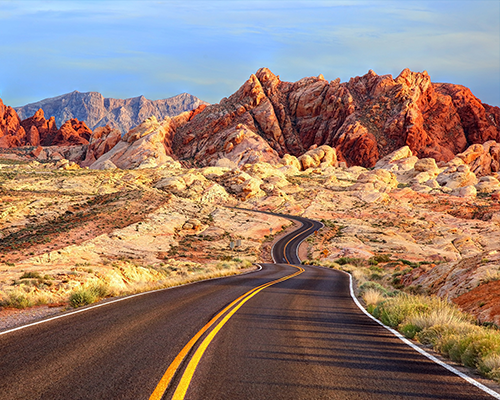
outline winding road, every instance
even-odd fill
[[[341,272],[313,266],[298,266],[297,245],[322,224],[293,216],[302,226],[281,239],[273,248],[274,264],[262,264],[261,269],[252,273],[188,285],[109,301],[20,329],[0,332],[0,399],[218,399],[420,399],[478,400],[494,398],[415,351],[361,311],[350,296],[349,276]]]

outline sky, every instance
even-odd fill
[[[259,68],[267,67],[284,81],[296,81],[304,77],[323,74],[325,79],[347,81],[352,77],[364,75],[371,69],[380,75],[391,74],[395,77],[405,68],[428,72],[433,82],[449,82],[466,86],[485,103],[500,106],[500,0],[450,1],[274,1],[232,0],[134,1],[115,0],[61,1],[0,0],[0,97],[6,105],[18,106],[77,90],[81,92],[98,91],[106,97],[127,98],[143,95],[152,101],[187,92],[213,104],[231,95]]]

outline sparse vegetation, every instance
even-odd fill
[[[71,293],[69,297],[69,304],[75,308],[91,304],[106,297],[109,293],[109,289],[106,285],[102,284],[93,284],[88,287],[79,289]]]
[[[429,296],[403,294],[390,298],[375,299],[379,302],[375,307],[371,307],[371,312],[385,324],[399,330],[408,338],[415,339],[441,353],[447,357],[468,367],[475,368],[488,377],[500,383],[500,330],[489,327],[479,326],[475,323],[474,318],[461,311],[454,305],[441,298]],[[373,305],[374,299],[369,305]]]

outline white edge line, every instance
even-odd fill
[[[387,326],[370,314],[360,303],[354,294],[353,285],[353,280],[352,275],[344,271],[340,271],[348,274],[350,282],[350,294],[355,303],[361,311],[373,320],[385,328],[406,344],[424,356],[462,378],[463,379],[497,399],[500,399],[500,394],[470,377],[448,364],[440,360],[414,344],[397,331]]]
[[[273,263],[276,264],[276,261],[274,257],[273,251],[276,244],[279,240],[275,242],[272,246],[271,251],[271,255]]]
[[[300,242],[296,248],[296,253],[297,259],[298,259],[300,264],[302,264],[302,260],[300,258],[298,252],[299,254],[299,249],[301,245],[307,238],[313,234],[312,232],[311,234],[306,237],[300,241]],[[322,229],[325,225],[321,222],[317,221],[315,222],[318,222],[323,226],[317,230]],[[314,230],[313,232],[315,232]]]
[[[66,317],[72,315],[80,313],[93,309],[136,297],[153,293],[161,291],[164,291],[195,284],[218,279],[222,279],[231,277],[235,276],[239,276],[247,274],[256,272],[262,270],[262,266],[259,264],[253,264],[258,266],[258,269],[254,271],[248,271],[238,274],[228,276],[216,277],[187,283],[171,287],[153,290],[136,294],[130,295],[113,300],[107,301],[83,308],[70,312],[58,315],[53,317],[17,327],[1,332],[0,331],[0,336],[9,333],[23,329],[29,327],[38,325],[47,322]]]

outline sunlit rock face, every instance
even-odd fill
[[[380,76],[370,71],[364,76],[352,78],[349,82],[341,83],[339,79],[329,82],[321,76],[304,78],[296,82],[283,82],[267,68],[262,68],[249,78],[236,93],[219,103],[206,107],[184,125],[177,128],[172,146],[173,153],[182,159],[193,159],[201,164],[207,165],[220,158],[232,159],[231,154],[237,143],[257,134],[280,157],[287,153],[296,156],[301,156],[313,146],[328,145],[336,149],[336,157],[349,165],[374,166],[377,161],[395,150],[407,146],[417,158],[433,158],[438,161],[448,161],[472,144],[500,139],[500,109],[482,103],[465,87],[450,84],[432,83],[427,72],[413,72],[405,68],[396,79],[389,75]],[[267,162],[273,162],[274,154],[261,143],[256,147],[267,154]]]

